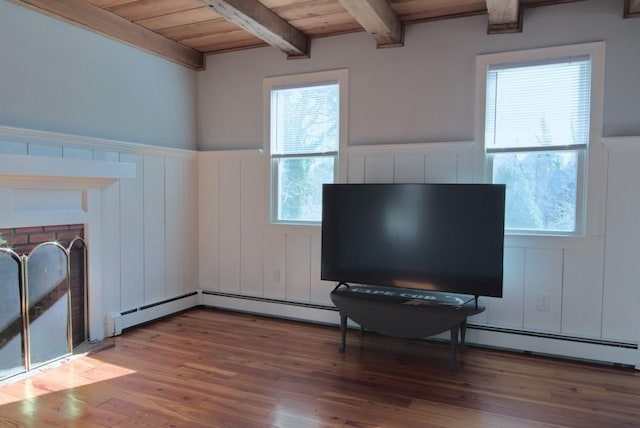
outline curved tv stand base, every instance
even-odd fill
[[[459,340],[462,347],[465,346],[466,317],[483,312],[486,308],[478,304],[476,299],[458,304],[441,304],[436,297],[438,293],[420,290],[383,287],[343,287],[334,289],[330,296],[332,301],[339,311],[341,320],[341,340],[340,351],[344,353],[346,346],[346,334],[348,317],[360,325],[362,330],[370,330],[384,335],[401,338],[421,338],[435,335],[450,330],[451,369],[458,370],[457,351]]]

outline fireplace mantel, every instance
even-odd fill
[[[109,236],[118,233],[112,222],[105,221],[109,214],[102,210],[112,206],[114,195],[112,189],[123,179],[136,179],[136,163],[82,158],[72,158],[41,156],[22,154],[0,154],[0,228],[44,226],[67,224],[85,224],[85,239],[91,249],[88,273],[88,281],[90,289],[88,301],[90,337],[95,340],[103,338],[106,332],[103,321],[105,315],[102,298],[102,272],[104,261],[105,247],[103,235]]]
[[[40,156],[5,154],[0,154],[0,179],[2,184],[21,182],[28,183],[38,183],[56,181],[70,182],[90,187],[102,187],[116,180],[136,177],[136,165],[132,163],[85,159],[59,158]]]
[[[124,328],[195,305],[199,296],[191,294],[184,298],[185,292],[194,293],[198,280],[197,256],[198,240],[197,230],[198,151],[147,145],[28,129],[13,128],[0,125],[0,229],[42,227],[71,224],[83,225],[88,251],[88,305],[90,338],[94,340],[117,334]],[[188,245],[181,243],[181,237],[194,244]],[[169,248],[178,256],[172,257]]]

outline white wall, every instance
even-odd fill
[[[0,125],[80,135],[170,147],[192,149],[196,148],[196,72],[115,41],[6,1],[0,0],[0,111]]]
[[[272,47],[208,57],[208,70],[198,74],[199,145],[204,150],[228,149],[224,151],[203,153],[200,158],[200,283],[210,304],[318,321],[337,322],[337,315],[301,313],[298,305],[328,305],[332,285],[319,281],[319,228],[268,225],[266,211],[268,160],[257,149],[263,148],[262,81],[268,76],[341,68],[349,68],[349,137],[347,182],[445,181],[462,183],[475,177],[466,144],[454,143],[404,145],[400,143],[474,140],[474,67],[477,54],[604,40],[606,44],[604,136],[640,135],[640,78],[640,59],[636,44],[640,37],[640,20],[621,18],[622,1],[590,1],[525,10],[524,33],[486,36],[486,17],[482,16],[408,26],[403,48],[375,50],[373,40],[363,33],[313,41],[310,60],[288,61]],[[638,240],[628,233],[640,211],[640,196],[626,188],[640,179],[633,165],[640,146],[635,138],[621,152],[616,141],[605,146],[596,194],[588,196],[605,202],[596,234],[583,238],[506,237],[504,299],[486,299],[488,310],[472,319],[473,324],[487,328],[473,330],[468,337],[476,343],[640,366],[639,338],[640,320],[634,308],[640,307],[639,276],[634,260],[640,252]],[[295,304],[274,307],[273,299]],[[267,300],[262,306],[246,296]],[[629,347],[608,346],[607,341]],[[540,299],[549,304],[541,309]]]
[[[592,0],[524,10],[524,31],[518,34],[486,35],[487,17],[479,16],[411,25],[406,28],[405,47],[376,50],[374,39],[363,33],[311,40],[311,58],[299,61],[287,60],[285,55],[270,47],[207,57],[207,70],[198,73],[198,108],[199,128],[198,143],[201,150],[262,148],[262,82],[265,77],[340,68],[349,68],[349,144],[383,144],[434,141],[474,140],[474,77],[475,56],[479,54],[606,40],[606,68],[604,136],[640,135],[640,78],[640,59],[637,42],[640,38],[640,19],[622,19],[623,0]]]

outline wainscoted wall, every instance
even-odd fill
[[[0,170],[0,196],[6,197],[7,205],[0,210],[0,228],[54,224],[84,223],[89,251],[89,268],[95,277],[90,278],[91,336],[96,339],[119,332],[121,328],[197,304],[197,296],[186,299],[186,304],[173,303],[169,309],[155,310],[150,317],[139,315],[140,309],[193,293],[198,289],[197,172],[197,152],[147,146],[113,141],[5,127],[0,127],[0,159],[29,159],[26,165],[42,165],[41,172],[32,166],[8,174]],[[38,209],[16,213],[8,206],[15,203],[15,194],[23,198],[30,193],[34,201],[21,203]],[[107,180],[95,176],[107,167],[123,167],[127,178],[111,177]],[[59,171],[71,164],[90,172]],[[63,164],[62,168],[53,168],[57,164]]]
[[[91,335],[94,339],[119,332],[123,328],[199,304],[319,322],[338,324],[338,316],[328,297],[334,284],[320,280],[320,227],[271,225],[267,223],[268,159],[259,150],[193,152],[0,127],[0,161],[30,159],[26,174],[18,174],[0,170],[0,228],[67,223],[83,223],[90,252],[90,286],[98,284],[97,292],[90,289]],[[600,235],[578,238],[508,236],[505,243],[505,290],[503,299],[486,298],[487,311],[473,318],[467,340],[479,344],[640,366],[639,338],[640,272],[640,231],[636,223],[640,215],[640,191],[635,183],[640,155],[640,137],[604,139],[603,222]],[[450,142],[349,147],[343,159],[343,172],[348,182],[472,182],[473,144],[469,142]],[[87,180],[72,172],[56,177],[33,173],[39,165],[60,163],[94,171]],[[107,179],[100,178],[106,164],[119,170]],[[42,204],[55,201],[49,210]]]
[[[640,165],[640,137],[605,138],[605,144],[608,154],[606,228],[604,257],[603,334],[608,337],[626,338],[640,342],[640,277],[640,186],[638,186],[638,165]]]
[[[640,217],[640,192],[633,183],[640,154],[640,139],[607,139],[603,176],[609,176],[606,188],[606,219],[601,235],[579,238],[508,236],[505,243],[504,298],[484,298],[488,310],[469,321],[474,325],[469,334],[469,341],[481,344],[640,366],[640,353],[638,349],[640,318],[636,309],[640,304],[640,270],[637,258],[640,253],[640,238],[636,220]],[[268,158],[258,150],[202,152],[200,158],[200,279],[204,302],[211,305],[321,322],[338,323],[338,315],[330,309],[329,293],[334,285],[320,280],[320,228],[269,225],[267,221]],[[469,142],[454,142],[350,147],[345,156],[347,181],[352,183],[369,182],[472,182],[473,144]]]

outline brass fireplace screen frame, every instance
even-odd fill
[[[5,315],[0,314],[0,380],[29,371],[44,364],[70,355],[73,351],[73,340],[71,286],[72,258],[70,253],[74,250],[82,250],[82,267],[84,275],[84,340],[88,339],[88,279],[87,270],[88,252],[86,243],[82,237],[76,237],[66,247],[55,241],[42,243],[33,248],[28,255],[20,255],[9,247],[0,247],[0,283],[5,307],[0,308]],[[66,313],[66,320],[61,320]],[[22,358],[17,358],[20,351]]]

